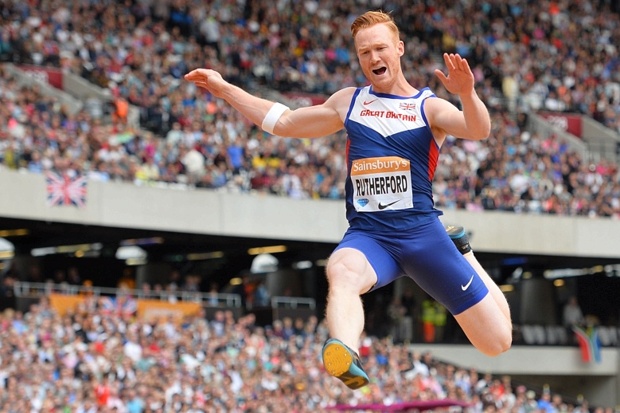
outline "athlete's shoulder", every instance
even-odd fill
[[[328,100],[332,100],[333,99],[335,100],[346,99],[350,100],[356,92],[359,89],[355,87],[346,87],[344,88],[339,90],[334,93],[330,96]]]
[[[425,99],[431,97],[437,97],[433,91],[428,87],[424,87],[424,88],[419,89],[417,94],[413,97],[420,99]]]
[[[357,90],[357,88],[353,87],[346,87],[335,92],[328,98],[324,104],[326,106],[338,109],[346,110],[349,106],[353,97]]]
[[[430,111],[438,111],[455,108],[455,106],[449,101],[443,98],[439,97],[434,94],[422,98],[426,100],[425,105],[425,109],[427,113]]]

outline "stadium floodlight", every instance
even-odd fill
[[[553,280],[559,278],[566,278],[586,275],[590,272],[586,269],[563,268],[565,269],[559,269],[545,270],[543,274],[544,278]]]
[[[553,269],[548,270],[544,271],[544,278],[552,280],[560,278],[566,278],[583,276],[597,274],[608,273],[608,266],[596,265],[588,268],[575,268]]]
[[[12,243],[4,238],[0,238],[0,259],[8,259],[13,258],[14,254],[15,247],[14,247],[13,243]]]
[[[159,245],[165,242],[164,238],[156,236],[154,237],[138,238],[126,239],[121,241],[120,244],[122,246],[142,246]]]
[[[126,246],[121,246],[116,250],[115,257],[120,260],[125,260],[128,265],[138,265],[142,264],[146,262],[147,254],[145,250],[138,246],[132,245]]]
[[[312,261],[306,260],[301,260],[303,261],[294,262],[292,266],[294,269],[301,270],[312,268],[313,264]]]
[[[278,267],[279,261],[277,258],[270,254],[263,253],[256,256],[253,260],[251,266],[250,272],[254,274],[265,273],[276,271]]]
[[[616,264],[614,265],[605,265],[604,270],[605,274],[609,277],[620,277],[620,264]]]
[[[58,246],[45,247],[33,248],[31,251],[31,255],[34,257],[38,257],[55,254],[76,254],[76,256],[85,256],[87,253],[100,251],[103,247],[103,243],[93,243],[91,244],[60,245]]]
[[[31,251],[31,255],[34,257],[40,257],[48,255],[55,254],[56,252],[56,248],[54,247],[41,247],[39,248],[33,248]]]
[[[25,228],[19,228],[17,229],[10,229],[0,230],[0,237],[8,237],[25,236],[29,234],[30,234],[30,230],[29,230]]]
[[[255,255],[268,254],[279,253],[287,251],[287,247],[284,245],[275,245],[271,246],[259,247],[249,248],[247,252],[250,255]]]
[[[13,260],[15,247],[11,242],[3,238],[0,238],[0,273],[6,272],[10,267],[12,258]]]
[[[205,260],[218,259],[224,257],[224,252],[222,251],[215,251],[211,252],[206,252],[190,253],[186,255],[186,259],[189,261],[198,261]]]
[[[117,259],[124,260],[132,258],[146,258],[147,254],[145,250],[137,246],[122,246],[117,249],[115,256]]]

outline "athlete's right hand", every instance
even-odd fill
[[[184,79],[193,83],[197,86],[207,90],[216,97],[223,97],[224,89],[229,85],[218,72],[210,69],[204,69],[195,69],[184,76]]]

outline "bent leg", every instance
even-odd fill
[[[360,337],[364,328],[364,313],[362,301],[360,296],[371,289],[377,281],[377,276],[374,270],[362,252],[352,248],[342,248],[334,252],[330,258],[326,269],[329,288],[327,300],[326,317],[330,337],[338,339],[352,349],[358,351]]]
[[[364,312],[361,295],[392,281],[401,274],[400,268],[387,250],[380,236],[373,236],[349,230],[329,259],[326,271],[329,287],[326,312],[326,318],[330,337],[324,344],[322,353],[323,363],[327,372],[340,380],[350,389],[357,389],[369,383],[369,377],[363,369],[359,357],[360,338],[364,328]]]
[[[485,354],[496,355],[509,348],[512,341],[512,324],[509,306],[504,294],[476,258],[469,242],[469,238],[463,227],[453,226],[447,226],[446,230],[456,247],[487,287],[489,294],[483,300],[489,301],[489,296],[496,306],[481,302],[475,305],[481,305],[473,311],[473,307],[455,317],[472,343]],[[487,320],[488,325],[479,321],[478,318],[487,319],[491,313],[491,320]],[[494,316],[498,312],[503,315],[503,320]],[[491,327],[491,336],[489,337],[488,327]],[[479,329],[481,325],[486,332]]]
[[[472,344],[481,352],[489,356],[496,356],[508,350],[512,343],[512,326],[493,296],[491,290],[481,301],[461,313],[454,316],[457,321]]]
[[[478,262],[473,253],[469,251],[462,255],[446,232],[438,221],[419,228],[421,242],[415,239],[408,243],[408,261],[402,264],[407,274],[411,276],[424,290],[448,308],[471,342],[479,351],[490,356],[495,356],[509,349],[512,342],[512,327],[508,304],[502,292]]]
[[[481,278],[489,290],[491,295],[502,313],[510,325],[512,331],[512,327],[511,316],[509,306],[504,294],[480,264],[472,251],[471,251],[463,255]]]

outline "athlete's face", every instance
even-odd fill
[[[355,37],[355,45],[359,61],[364,74],[372,85],[374,90],[378,91],[389,92],[390,87],[395,83],[401,70],[400,59],[404,52],[404,43],[384,24],[376,24],[376,25],[360,30]]]

